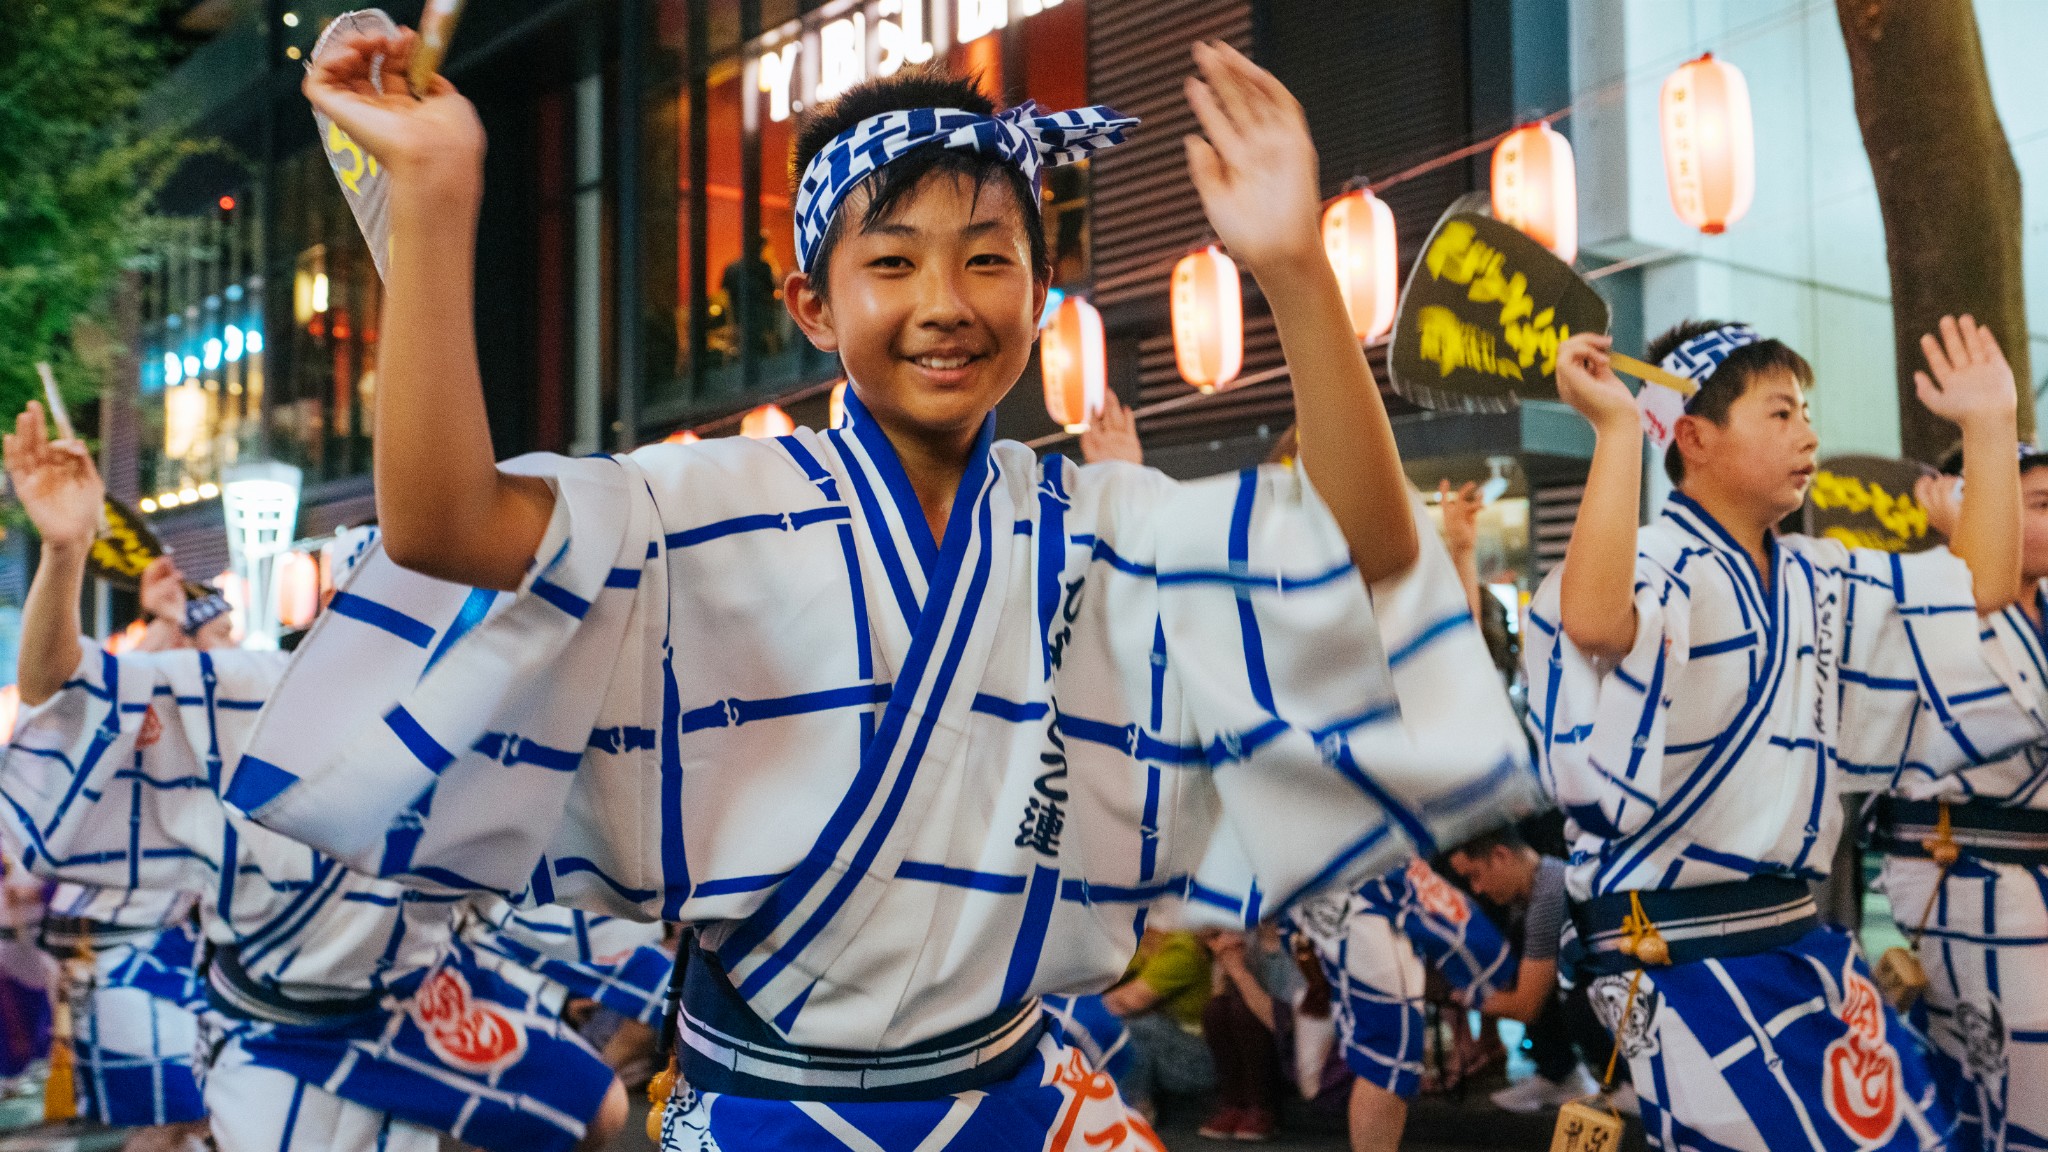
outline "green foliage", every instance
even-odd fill
[[[103,301],[123,262],[143,243],[149,199],[193,147],[169,128],[145,134],[136,127],[136,111],[143,97],[165,72],[170,44],[162,29],[165,0],[0,0],[0,414],[8,417],[41,391],[33,364],[45,358],[55,365],[66,394],[82,399],[97,392],[98,374],[72,339],[73,327]]]

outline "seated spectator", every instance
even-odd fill
[[[1270,1139],[1277,1125],[1279,1094],[1283,1078],[1280,1042],[1281,1015],[1289,1010],[1282,1002],[1302,980],[1292,958],[1281,947],[1276,928],[1268,925],[1256,933],[1221,932],[1207,939],[1217,974],[1217,986],[1204,1014],[1204,1034],[1216,1073],[1217,1110],[1199,1131],[1205,1138],[1262,1141]]]
[[[1490,1096],[1494,1104],[1510,1112],[1531,1113],[1598,1093],[1600,1084],[1581,1062],[1605,1069],[1612,1043],[1580,988],[1560,994],[1558,956],[1568,911],[1564,860],[1540,855],[1509,828],[1464,844],[1448,853],[1450,867],[1479,896],[1505,908],[1521,911],[1522,929],[1520,954],[1513,985],[1488,992],[1476,1005],[1485,1014],[1524,1022],[1538,1074]],[[1633,1112],[1633,1090],[1624,1085],[1610,1097],[1617,1108]]]
[[[1149,1120],[1156,1118],[1158,1095],[1193,1096],[1209,1091],[1215,1084],[1215,1069],[1202,1032],[1203,1015],[1211,995],[1213,977],[1208,949],[1193,931],[1161,932],[1147,929],[1123,981],[1101,997],[1104,1008],[1123,1020],[1130,1033],[1131,1062],[1126,1077],[1117,1082],[1127,1101]]]

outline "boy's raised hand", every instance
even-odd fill
[[[399,179],[414,179],[431,171],[474,181],[480,190],[485,134],[473,106],[444,77],[435,74],[424,93],[411,93],[406,78],[407,67],[419,40],[409,28],[395,37],[353,32],[309,67],[301,88],[308,99]],[[373,73],[381,68],[382,92],[373,81]]]
[[[1142,465],[1144,461],[1143,447],[1135,428],[1134,416],[1113,392],[1105,394],[1103,410],[1078,437],[1084,462],[1090,464],[1111,461],[1123,461]]]
[[[1321,256],[1318,158],[1301,107],[1281,82],[1227,44],[1196,43],[1192,52],[1200,75],[1187,78],[1185,91],[1204,133],[1184,138],[1190,173],[1212,227],[1229,252],[1255,270],[1307,255]]]
[[[1626,428],[1632,431],[1639,425],[1635,398],[1610,366],[1608,353],[1612,345],[1611,337],[1595,333],[1578,333],[1569,338],[1559,350],[1557,376],[1560,397],[1602,432]]]
[[[1977,417],[2011,419],[2016,411],[2017,395],[2014,375],[1990,329],[1980,325],[1968,314],[1959,318],[1944,316],[1939,324],[1939,338],[1929,333],[1920,339],[1931,372],[1915,371],[1918,398],[1931,412],[1960,426]]]
[[[39,533],[47,544],[87,546],[97,534],[104,501],[104,487],[88,450],[78,439],[52,441],[47,432],[42,404],[31,401],[17,419],[15,432],[4,436],[4,462],[16,495]]]

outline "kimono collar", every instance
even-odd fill
[[[1743,561],[1742,569],[1750,572],[1761,581],[1764,574],[1757,570],[1751,553],[1702,505],[1679,490],[1672,490],[1663,515],[1715,547],[1733,553]],[[1779,550],[1775,532],[1767,532],[1765,539],[1767,561],[1775,571],[1779,558]]]
[[[857,438],[874,465],[896,508],[926,573],[931,573],[939,559],[940,543],[934,539],[921,504],[892,442],[859,396],[858,387],[850,383],[845,394],[845,427]],[[946,536],[948,544],[966,529],[963,520],[979,498],[991,464],[996,418],[993,410],[983,420],[948,515]]]

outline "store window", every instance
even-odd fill
[[[279,337],[269,408],[270,455],[303,468],[308,484],[367,473],[373,432],[377,330],[381,306],[381,281],[324,155],[308,149],[280,165],[281,201],[278,232],[286,251],[294,253],[284,306],[272,312],[286,323]]]
[[[226,195],[215,217],[170,222],[167,235],[142,262],[139,393],[142,428],[139,476],[146,513],[217,499],[223,470],[249,455],[260,441],[260,418],[265,384],[262,279],[255,271],[252,214],[232,195]]]

